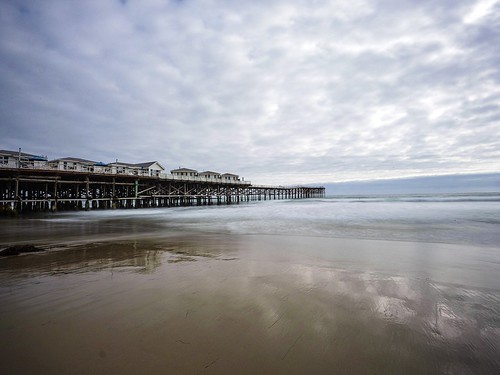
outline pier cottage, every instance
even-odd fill
[[[0,150],[0,166],[7,168],[17,168],[19,164],[19,157],[18,152],[11,151],[5,150]]]
[[[220,180],[221,178],[221,174],[217,172],[209,171],[206,171],[199,173],[199,176],[206,179],[210,179]]]
[[[137,175],[138,173],[139,167],[138,167],[134,164],[121,162],[115,161],[117,162],[109,163],[107,166],[109,170],[109,173],[115,174],[132,175]]]
[[[71,157],[67,157],[65,158],[55,159],[48,162],[50,168],[62,171],[87,172],[94,172],[94,168],[99,162],[84,159]]]
[[[101,162],[97,162],[94,166],[94,173],[109,173],[109,168],[106,163]]]
[[[179,168],[170,171],[173,176],[186,177],[196,177],[198,176],[198,172],[196,170],[187,168]]]
[[[116,162],[108,164],[108,168],[112,174],[119,174],[140,176],[144,176],[159,177],[162,173],[164,171],[164,167],[160,163],[156,161],[151,162],[137,163],[132,163]]]
[[[135,164],[139,169],[140,167],[140,174],[142,175],[158,177],[162,174],[165,168],[158,162],[156,161],[151,161],[153,162],[148,162]]]
[[[238,181],[240,180],[238,175],[233,174],[229,173],[225,173],[221,175],[221,177],[224,182],[229,181]]]
[[[41,156],[25,153],[18,151],[0,150],[0,167],[9,168],[48,168],[47,156]]]

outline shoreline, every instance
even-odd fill
[[[269,234],[241,234],[200,232],[194,233],[179,232],[167,234],[145,233],[139,236],[135,234],[89,238],[85,240],[79,238],[50,242],[45,240],[33,241],[19,241],[4,245],[0,244],[0,251],[10,246],[25,245],[34,246],[44,251],[0,257],[0,271],[5,268],[6,264],[16,258],[42,257],[65,251],[79,252],[95,248],[114,248],[131,246],[149,248],[153,251],[166,252],[184,251],[183,247],[190,246],[209,247],[213,253],[220,254],[227,252],[233,253],[235,249],[242,259],[248,258],[249,254],[263,260],[267,260],[279,257],[317,265],[331,263],[341,264],[348,270],[370,270],[374,272],[428,278],[434,281],[496,290],[500,288],[500,277],[497,268],[491,268],[486,277],[483,270],[476,272],[480,265],[489,261],[493,262],[499,249],[492,246],[480,246],[476,245],[361,238],[291,235]],[[420,263],[419,267],[415,269],[415,265]],[[388,264],[387,259],[392,259]]]

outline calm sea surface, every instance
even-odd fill
[[[1,242],[6,243],[25,241],[53,241],[73,239],[92,240],[100,237],[146,235],[163,236],[181,232],[201,232],[205,233],[291,235],[427,242],[498,247],[500,243],[500,194],[454,194],[450,195],[356,196],[346,196],[321,199],[263,201],[227,206],[183,207],[154,209],[76,212],[65,212],[44,216],[26,217],[15,220],[2,220],[0,230]]]
[[[449,195],[346,196],[321,199],[258,201],[238,205],[78,212],[64,212],[0,220],[0,247],[21,242],[53,247],[47,252],[0,259],[0,359],[4,367],[15,373],[164,373],[326,373],[500,374],[500,194],[455,194]]]

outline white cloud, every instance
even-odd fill
[[[498,44],[499,19],[493,16],[497,3],[458,1],[438,3],[427,1],[295,1],[271,1],[237,2],[209,0],[140,2],[103,1],[72,3],[57,1],[39,3],[13,1],[0,3],[0,84],[5,88],[0,105],[1,147],[31,151],[56,157],[70,155],[103,160],[161,160],[166,166],[237,171],[258,183],[331,181],[382,176],[393,177],[469,170],[483,172],[498,171],[500,143],[491,135],[500,132],[498,52],[490,46]]]
[[[482,18],[486,17],[492,12],[494,7],[499,4],[498,0],[478,0],[480,1],[475,1],[470,10],[463,18],[463,22],[467,24],[472,24],[480,22]]]

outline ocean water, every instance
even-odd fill
[[[289,235],[319,237],[348,238],[454,244],[494,247],[500,247],[500,194],[487,193],[479,194],[356,196],[346,196],[318,199],[261,201],[224,206],[182,207],[147,209],[67,212],[5,220],[0,222],[0,243],[33,242],[98,239],[102,236],[166,236],[176,233],[195,232],[199,233]]]

